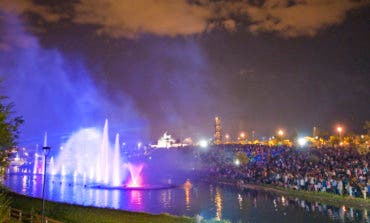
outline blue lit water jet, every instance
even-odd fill
[[[116,135],[114,149],[113,166],[114,170],[113,175],[113,186],[118,186],[121,184],[120,179],[120,168],[121,163],[120,158],[119,138],[119,134],[117,133]]]
[[[50,158],[49,163],[50,167],[48,173],[53,176],[58,175],[63,177],[67,176],[71,176],[75,179],[80,178],[84,179],[84,183],[88,177],[89,182],[102,188],[139,188],[144,189],[141,173],[144,165],[142,164],[123,163],[121,158],[119,134],[116,134],[114,146],[112,149],[109,142],[109,134],[108,121],[106,118],[102,132],[96,128],[85,128],[80,130],[75,133],[61,146],[57,156]],[[33,171],[34,174],[45,174],[42,168],[44,161],[44,157],[35,153],[35,157]],[[45,133],[44,142],[45,146],[47,143],[47,133]]]

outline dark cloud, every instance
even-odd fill
[[[61,14],[60,14],[53,12],[47,7],[33,3],[33,1],[29,0],[14,0],[10,1],[6,0],[0,0],[0,10],[2,13],[6,13],[16,15],[23,15],[27,13],[30,13],[35,14],[42,17],[45,21],[50,22],[55,22],[59,21],[62,17]]]
[[[262,32],[275,32],[285,37],[308,36],[314,36],[320,30],[327,27],[341,23],[345,18],[348,11],[367,5],[366,1],[339,0],[267,0],[257,6],[244,1],[201,1],[202,4],[191,4],[184,0],[179,1],[163,0],[159,1],[149,0],[127,0],[123,1],[101,0],[90,1],[86,0],[76,5],[76,12],[74,21],[80,23],[97,25],[99,32],[115,37],[135,37],[143,33],[172,36],[197,34],[216,27],[213,21],[222,20],[216,25],[224,27],[228,30],[235,31],[236,25],[236,20],[231,16],[247,17],[251,23],[247,27],[250,31],[255,33]]]
[[[38,15],[48,22],[56,22],[63,18],[68,18],[72,23],[92,25],[96,26],[96,33],[116,38],[135,38],[144,34],[151,34],[161,36],[185,36],[202,33],[220,27],[230,31],[235,31],[238,24],[254,33],[265,32],[273,32],[285,37],[310,36],[316,35],[319,30],[342,23],[345,19],[348,12],[355,9],[368,6],[370,1],[338,0],[271,0],[259,1],[259,4],[252,4],[247,1],[217,1],[205,0],[199,1],[195,4],[186,0],[123,0],[119,1],[111,0],[82,0],[75,3],[71,2],[73,12],[56,12],[45,6],[36,4],[31,1],[23,0],[8,1],[2,0],[0,4],[1,11],[21,15],[29,13]],[[248,19],[248,23],[238,23],[238,19]]]
[[[284,37],[311,36],[316,35],[318,31],[330,26],[342,23],[345,18],[347,13],[352,10],[369,4],[369,1],[337,0],[297,0],[293,1],[285,0],[268,0],[261,6],[250,6],[245,8],[245,11],[252,23],[248,28],[252,32],[256,33],[261,32],[275,32]]]
[[[159,1],[155,0],[126,0],[122,1],[106,0],[84,0],[74,6],[76,11],[73,21],[80,24],[90,24],[99,26],[98,32],[113,37],[125,37],[132,38],[147,33],[153,34],[161,36],[164,35],[168,36],[189,35],[203,32],[207,26],[207,21],[211,15],[209,9],[196,5],[189,4],[186,0],[163,0]]]
[[[152,140],[158,138],[165,130],[177,137],[192,137],[212,135],[214,115],[221,115],[224,129],[229,133],[254,129],[257,136],[268,135],[268,130],[281,126],[288,128],[310,129],[313,124],[318,123],[329,127],[334,121],[342,121],[350,126],[359,127],[368,116],[369,92],[367,92],[369,67],[368,23],[364,18],[368,11],[363,1],[277,1],[267,0],[252,4],[247,1],[211,1],[207,0],[189,1],[69,1],[60,7],[43,0],[37,1],[11,1],[22,6],[15,10],[0,0],[1,7],[0,11],[0,75],[5,75],[9,86],[5,88],[27,121],[25,134],[31,133],[40,136],[47,128],[69,133],[84,125],[101,126],[105,116],[113,117],[111,124],[124,131],[131,129],[139,135],[149,132]],[[30,28],[39,27],[43,29],[42,33],[34,33]],[[251,32],[273,34],[251,35]],[[298,36],[310,36],[313,38],[292,38]],[[357,8],[359,13],[347,13]],[[277,35],[291,38],[276,38]],[[328,29],[317,35],[318,31]]]

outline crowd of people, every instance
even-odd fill
[[[272,184],[278,186],[300,190],[304,190],[326,192],[343,195],[368,198],[370,189],[370,174],[368,164],[370,160],[370,154],[364,155],[358,153],[356,149],[352,148],[335,147],[317,148],[300,148],[280,146],[273,147],[258,145],[248,145],[244,146],[229,145],[225,146],[215,146],[208,151],[199,155],[209,172],[211,179],[215,179],[229,182],[258,183]]]

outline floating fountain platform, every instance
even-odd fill
[[[125,185],[119,186],[114,186],[98,184],[93,184],[95,185],[88,185],[87,187],[96,189],[115,190],[161,190],[178,188],[179,186],[171,184],[167,185],[152,185],[134,186],[129,186]]]

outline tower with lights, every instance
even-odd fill
[[[317,125],[318,126],[314,126],[313,129],[313,134],[312,134],[314,138],[318,137],[319,135],[319,126]]]
[[[220,145],[222,142],[222,135],[221,120],[217,115],[215,118],[215,128],[214,141],[216,145]]]

